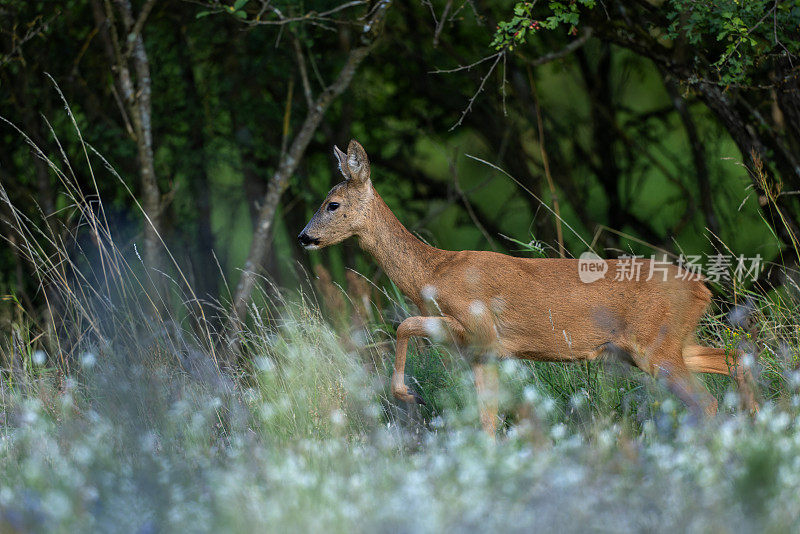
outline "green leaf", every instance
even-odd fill
[[[242,8],[247,4],[249,0],[236,0],[232,8],[236,11],[240,10]]]
[[[243,11],[237,11],[233,13],[234,15],[235,16],[242,19],[246,19],[247,17],[247,13]]]
[[[207,11],[202,11],[198,13],[197,12],[196,19],[199,19],[207,16],[211,14],[213,12],[205,10]]]

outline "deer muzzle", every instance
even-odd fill
[[[304,231],[298,236],[299,243],[306,249],[311,250],[317,248],[320,242],[319,238],[313,238]]]

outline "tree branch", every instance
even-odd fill
[[[709,172],[704,147],[701,141],[694,122],[683,98],[679,95],[677,85],[673,82],[665,79],[665,86],[684,127],[692,154],[693,161],[700,194],[700,201],[707,226],[713,235],[719,235],[719,227],[713,204],[713,194],[711,188]]]
[[[531,67],[536,67],[553,61],[565,57],[584,45],[593,34],[593,30],[591,27],[587,27],[581,36],[574,40],[560,50],[531,59],[526,57],[524,53],[517,51],[517,55],[527,63]]]
[[[135,39],[129,38],[132,36],[140,36],[144,25],[150,13],[156,2],[156,0],[147,0],[147,2],[143,5],[138,17],[132,27],[133,28],[126,28],[129,37],[128,44],[125,54],[125,57],[129,57],[132,52],[135,45]]]
[[[313,96],[309,81],[305,60],[299,40],[296,34],[292,31],[292,43],[297,60],[306,101],[309,109],[313,106]]]
[[[268,238],[280,199],[287,187],[290,177],[295,171],[322,119],[330,104],[348,88],[359,66],[372,50],[376,41],[373,39],[366,45],[353,49],[349,54],[335,81],[322,92],[318,96],[308,111],[304,121],[287,152],[282,155],[277,169],[268,184],[266,194],[261,206],[248,257],[242,270],[242,274],[236,289],[233,301],[233,311],[228,330],[228,341],[235,344],[235,338],[230,337],[237,323],[246,317],[247,305],[250,300],[257,278],[257,271],[264,261],[268,251]],[[367,25],[371,30],[382,23],[390,3],[384,1]]]

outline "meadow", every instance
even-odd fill
[[[199,305],[183,275],[169,277],[169,291],[156,294],[154,276],[116,246],[112,229],[103,220],[103,208],[70,186],[76,178],[42,154],[58,174],[92,239],[59,240],[58,233],[14,210],[21,249],[40,268],[35,275],[54,288],[68,319],[55,328],[40,327],[9,294],[11,331],[3,337],[0,396],[0,530],[11,532],[195,532],[310,531],[351,532],[530,531],[537,528],[567,532],[605,531],[784,532],[800,526],[800,394],[798,297],[795,285],[761,296],[740,289],[729,294],[728,312],[711,309],[698,334],[708,344],[744,350],[758,382],[761,410],[753,416],[741,410],[733,381],[721,377],[703,378],[721,403],[719,416],[700,421],[653,379],[615,362],[569,365],[500,361],[502,428],[495,442],[481,431],[469,367],[457,350],[445,343],[416,342],[407,367],[409,382],[428,401],[425,407],[397,403],[388,392],[395,326],[410,311],[399,292],[374,288],[374,298],[355,329],[353,315],[336,318],[317,292],[275,287],[264,278],[246,322],[231,320],[225,303]],[[351,295],[330,284],[326,294],[338,291],[344,303]],[[220,325],[233,324],[233,336]]]
[[[730,0],[487,2],[476,0],[61,0],[0,0],[0,533],[342,532],[694,532],[699,533],[800,532],[800,113],[800,9],[795,2]],[[576,257],[591,248],[604,258],[727,254],[764,259],[756,278],[709,284],[715,297],[696,334],[703,344],[740,352],[757,385],[758,413],[744,411],[734,381],[718,375],[698,375],[719,402],[719,415],[706,420],[691,412],[656,379],[613,359],[571,365],[511,360],[495,361],[500,379],[500,425],[495,439],[483,432],[468,357],[445,340],[412,340],[405,381],[427,404],[404,405],[389,392],[397,326],[417,311],[353,239],[309,254],[296,237],[341,175],[331,150],[356,138],[369,154],[374,188],[414,236],[448,250],[488,250],[529,257]]]
[[[273,310],[245,332],[248,359],[238,377],[219,371],[208,353],[177,324],[136,321],[128,311],[120,319],[105,317],[111,334],[103,343],[85,343],[67,374],[39,365],[30,340],[4,344],[4,357],[18,359],[19,368],[3,377],[0,454],[0,515],[4,531],[39,532],[111,531],[148,532],[357,531],[419,532],[554,529],[567,532],[603,531],[784,532],[796,528],[800,517],[800,375],[786,355],[766,346],[756,365],[761,375],[762,407],[754,418],[737,410],[738,397],[728,380],[715,380],[713,386],[721,401],[721,414],[709,421],[695,421],[677,400],[640,373],[629,376],[593,364],[569,367],[508,361],[500,363],[505,427],[495,443],[481,431],[467,366],[445,346],[422,344],[413,357],[412,373],[430,403],[424,411],[398,405],[387,392],[389,355],[369,348],[348,352],[311,302],[275,300]],[[377,370],[366,370],[365,356],[377,363]],[[707,331],[726,328],[712,319]],[[377,337],[386,334],[382,327],[370,326]]]

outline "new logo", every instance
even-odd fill
[[[580,255],[578,263],[578,268],[580,280],[584,283],[591,283],[603,278],[608,270],[608,266],[607,262],[591,251],[585,251]]]

